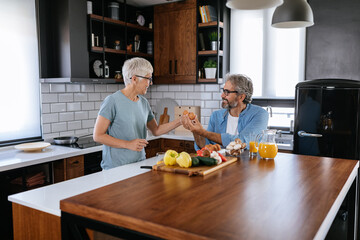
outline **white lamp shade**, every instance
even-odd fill
[[[272,26],[278,28],[291,28],[308,27],[314,25],[313,14],[312,10],[308,3],[304,0],[284,0],[283,4],[275,9],[272,19]]]
[[[252,10],[260,9],[264,9],[278,6],[282,4],[283,2],[283,0],[228,0],[226,4],[227,7],[233,9]]]

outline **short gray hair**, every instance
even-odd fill
[[[244,100],[242,101],[246,104],[251,103],[252,99],[253,91],[253,84],[251,79],[245,75],[241,74],[231,74],[227,73],[225,77],[225,82],[228,81],[235,87],[235,89],[238,93],[239,94],[245,94],[246,96]]]
[[[125,86],[131,83],[131,79],[134,75],[138,75],[143,76],[154,73],[153,72],[153,68],[150,62],[143,58],[135,57],[125,61],[122,70]]]

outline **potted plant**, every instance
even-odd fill
[[[204,65],[205,73],[205,78],[210,79],[216,78],[216,72],[217,66],[217,62],[213,60],[207,60],[206,62],[205,60],[203,67]]]
[[[219,41],[217,45],[218,37],[218,33],[217,31],[213,31],[209,33],[209,37],[211,44],[211,50],[215,50],[219,49],[216,47],[220,46],[220,40],[221,34],[219,31]]]

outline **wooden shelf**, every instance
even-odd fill
[[[88,16],[92,19],[100,21],[104,21],[105,22],[114,24],[122,26],[127,26],[127,27],[135,29],[149,32],[153,32],[153,29],[151,29],[147,27],[141,26],[136,24],[128,23],[124,21],[112,19],[107,17],[103,17],[99,15],[91,14]]]
[[[120,50],[109,48],[97,47],[93,47],[92,46],[91,51],[96,52],[103,53],[105,51],[107,53],[112,53],[124,55],[138,56],[143,57],[151,58],[154,56],[149,54],[140,52],[128,52],[124,50]]]
[[[128,55],[136,56],[143,57],[151,58],[154,56],[152,55],[140,52],[127,52]]]
[[[206,50],[204,51],[198,51],[198,55],[201,56],[207,55],[205,56],[213,55],[217,55],[218,51],[216,50]],[[219,50],[219,56],[223,56],[223,50]]]
[[[202,23],[198,23],[198,27],[200,28],[213,27],[217,27],[217,23],[218,25],[217,21],[211,21],[213,22]],[[223,28],[223,22],[219,22],[219,27],[222,28]]]
[[[200,83],[216,83],[217,81],[217,79],[215,78],[210,78],[212,79],[208,78],[199,78],[198,81]],[[219,80],[220,82],[220,79]]]

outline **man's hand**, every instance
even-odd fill
[[[129,143],[127,147],[130,150],[136,151],[140,151],[149,143],[145,140],[147,139],[136,139],[129,141]]]
[[[196,116],[194,120],[190,120],[188,116],[186,116],[186,118],[184,122],[183,123],[184,128],[188,129],[189,130],[193,133],[200,135],[204,130],[203,126],[201,124]]]

